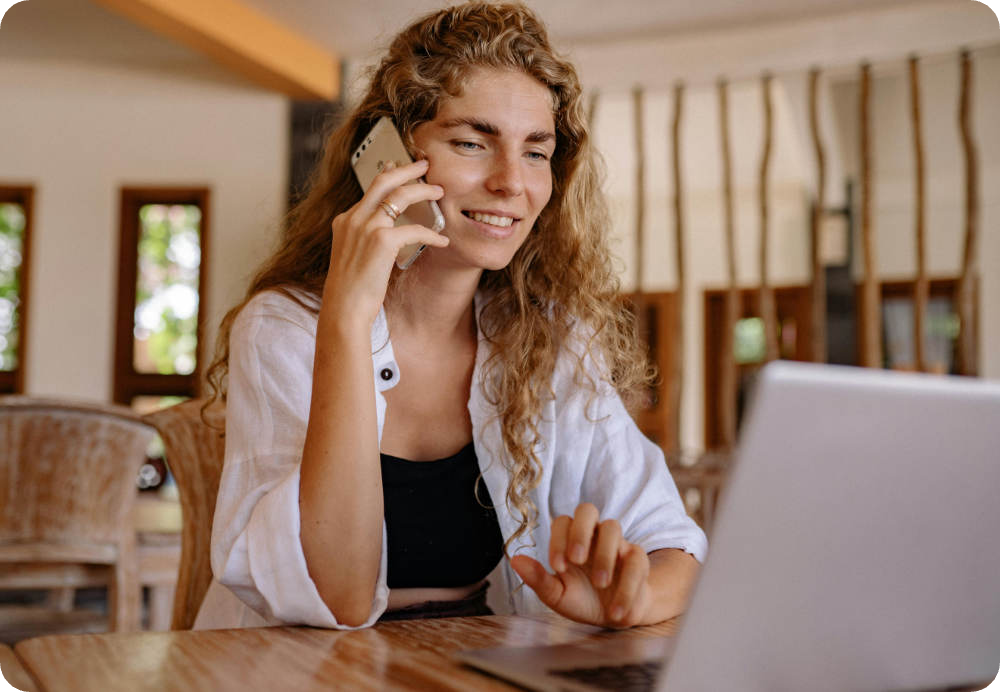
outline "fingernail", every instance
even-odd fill
[[[420,159],[417,163],[425,167],[429,165],[429,161],[426,159]]]
[[[571,549],[571,553],[570,557],[571,561],[579,564],[584,561],[586,556],[585,549],[582,545],[576,543]]]
[[[566,567],[565,561],[562,556],[553,557],[552,566],[555,571],[560,573],[565,571]]]
[[[607,586],[610,580],[608,572],[604,570],[599,570],[595,575],[595,583],[599,588],[603,588]]]
[[[623,606],[614,606],[611,613],[611,620],[621,620],[624,616],[625,612]]]

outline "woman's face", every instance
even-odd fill
[[[462,95],[442,99],[435,119],[416,126],[413,133],[414,144],[429,160],[426,182],[441,185],[445,192],[439,203],[446,221],[444,233],[452,242],[444,249],[429,248],[427,252],[446,254],[464,264],[492,270],[504,268],[524,241],[551,196],[552,188],[551,160],[556,142],[550,91],[535,79],[519,72],[487,68],[473,68],[466,78]]]

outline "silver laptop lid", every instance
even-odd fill
[[[904,374],[856,368],[777,362],[762,372],[702,575],[661,688],[671,690],[761,690],[912,690],[994,678],[1000,657],[1000,384],[962,378]]]

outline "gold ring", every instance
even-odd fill
[[[388,216],[394,221],[400,216],[401,210],[389,201],[387,199],[380,202],[379,206],[385,213]]]

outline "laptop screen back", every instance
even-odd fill
[[[994,679],[1000,655],[1000,385],[977,380],[778,362],[763,369],[711,543],[710,552],[661,688],[671,690],[907,690]]]

